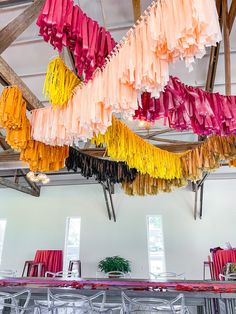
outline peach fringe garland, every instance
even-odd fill
[[[22,93],[18,87],[12,86],[4,89],[0,98],[0,126],[6,128],[6,141],[12,148],[20,152],[20,160],[28,163],[31,171],[56,171],[64,167],[64,162],[69,154],[69,148],[66,146],[61,147],[45,145],[45,144],[32,140],[30,134],[31,128],[30,123],[26,115],[26,104],[23,98]]]

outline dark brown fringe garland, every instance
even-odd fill
[[[137,169],[129,169],[127,165],[123,162],[120,162],[94,157],[85,153],[70,147],[69,156],[66,160],[65,164],[69,172],[71,170],[77,172],[79,168],[83,177],[89,178],[94,176],[97,181],[102,182],[106,182],[108,178],[112,183],[121,183],[124,181],[128,182],[132,182],[135,178],[137,173]]]

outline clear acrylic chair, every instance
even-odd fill
[[[48,271],[45,273],[45,277],[58,278],[67,278],[74,277],[72,278],[79,277],[79,275],[77,271],[65,271],[55,272],[57,273]]]
[[[16,277],[16,271],[10,270],[0,270],[0,277]]]
[[[220,274],[219,273],[219,278],[220,280],[231,281],[235,281],[236,279],[236,273],[230,273],[226,275]]]
[[[66,293],[59,294],[55,294],[48,288],[48,297],[47,301],[35,301],[35,304],[41,314],[44,313],[61,314],[59,313],[66,314],[75,314],[100,313],[105,312],[105,306],[104,308],[105,303],[106,295],[104,291],[102,291],[90,297],[85,296],[77,294],[64,294]]]
[[[169,280],[171,279],[180,280],[180,279],[184,280],[186,279],[185,277],[185,273],[178,274],[174,272],[161,272],[163,273],[153,274],[155,273],[150,273],[150,275],[156,279],[165,279]]]
[[[123,312],[124,314],[135,313],[146,313],[177,314],[182,314],[189,313],[189,312],[185,305],[184,298],[183,294],[178,295],[175,299],[170,301],[168,300],[157,298],[138,298],[132,299],[127,296],[123,291],[122,293],[122,300]]]
[[[1,292],[0,293],[0,311],[2,312],[6,312],[20,314],[25,314],[26,312],[33,313],[37,307],[31,307],[29,306],[29,302],[31,297],[31,293],[30,290],[24,290],[18,293],[12,294]]]

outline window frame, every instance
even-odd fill
[[[64,249],[63,266],[63,271],[68,271],[68,266],[70,265],[67,265],[68,257],[67,259],[68,253],[68,239],[70,227],[70,223],[71,219],[79,219],[80,226],[79,235],[79,241],[78,260],[80,257],[80,252],[81,244],[80,246],[81,240],[81,217],[79,216],[70,216],[66,217],[65,237],[64,238]]]
[[[163,216],[160,214],[152,214],[146,216],[146,228],[147,242],[148,260],[149,278],[152,278],[151,273],[151,260],[155,260],[152,258],[151,259],[150,245],[150,225],[149,221],[151,217],[159,217],[161,221],[161,231],[160,229],[161,234],[163,251],[163,255],[161,258],[163,266],[163,271],[161,272],[165,272],[166,270],[166,261],[165,250],[164,233],[163,220]]]

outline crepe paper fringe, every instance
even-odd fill
[[[137,169],[129,169],[124,162],[118,162],[107,159],[92,156],[85,153],[77,150],[71,147],[70,146],[69,156],[66,160],[65,164],[68,170],[68,171],[73,170],[76,172],[79,168],[81,172],[81,175],[87,178],[94,177],[97,181],[101,182],[105,182],[109,179],[111,183],[120,183],[124,181],[131,182],[134,180],[137,173]]]
[[[235,158],[236,154],[236,137],[234,136],[223,137],[215,136],[210,136],[205,142],[181,157],[181,161],[183,177],[188,179],[192,181],[196,181],[202,178],[204,172],[209,172],[213,171],[221,166],[222,161],[229,161]]]
[[[180,158],[183,154],[175,154],[158,148],[142,139],[137,135],[122,122],[114,116],[112,118],[112,124],[104,135],[100,133],[94,137],[93,142],[98,145],[102,144],[106,144],[106,147],[108,156],[117,160],[126,162],[129,168],[135,168],[142,174],[149,174],[152,178],[173,179],[178,179],[183,178]]]
[[[236,167],[236,159],[234,159],[230,161],[229,164],[230,167]]]
[[[20,160],[29,164],[30,170],[35,171],[56,171],[64,167],[64,162],[69,153],[69,149],[67,146],[59,147],[49,146],[31,139],[31,130],[30,123],[26,115],[26,104],[21,91],[18,87],[12,86],[4,89],[0,98],[0,126],[6,128],[6,141],[12,148],[20,152]]]
[[[220,135],[236,135],[236,96],[225,96],[218,93],[210,93],[198,88],[184,84],[177,77],[171,77],[163,92],[161,92],[159,99],[152,98],[150,93],[146,92],[142,94],[141,101],[138,108],[135,112],[133,119],[137,119],[153,123],[157,120],[164,118],[168,119],[168,123],[170,128],[180,131],[192,129],[195,134],[202,135],[209,135],[213,134]]]
[[[44,84],[43,91],[44,96],[48,98],[51,103],[54,107],[58,106],[62,106],[66,104],[71,96],[73,89],[81,82],[77,76],[68,68],[60,57],[55,57],[48,65],[47,71]]]
[[[187,180],[183,179],[177,179],[167,180],[163,179],[153,178],[146,174],[145,175],[139,174],[137,174],[137,175],[133,182],[130,182],[126,181],[122,182],[122,188],[127,195],[133,196],[137,196],[156,195],[163,192],[171,192],[175,189],[182,187],[185,187],[187,184]]]

